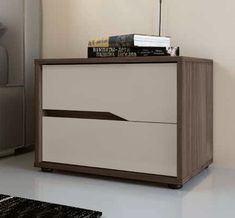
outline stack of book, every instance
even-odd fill
[[[171,47],[171,41],[170,37],[164,37],[148,35],[128,34],[130,35],[126,35],[112,36],[107,38],[103,38],[94,40],[90,40],[88,44],[88,58],[111,57],[126,57],[161,56],[179,56],[179,47]]]

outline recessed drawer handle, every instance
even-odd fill
[[[125,121],[129,121],[125,119],[109,112],[103,112],[85,111],[78,111],[60,110],[44,110],[43,113],[44,116],[53,117],[70,118],[89,119],[93,119],[108,120]]]

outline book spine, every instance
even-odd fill
[[[109,47],[134,47],[134,35],[132,34],[128,35],[113,36],[109,37]]]
[[[112,47],[107,48],[103,48],[101,47],[99,48],[88,48],[88,58],[110,57],[135,57],[154,56],[179,56],[179,47],[171,47],[167,48],[162,47],[156,48],[145,48],[131,47],[133,48],[126,47],[118,48],[120,47],[114,48],[110,48]]]
[[[92,40],[91,39],[88,43],[88,47],[133,47],[134,45],[134,34],[131,34],[129,35],[111,36],[112,37],[98,39]]]

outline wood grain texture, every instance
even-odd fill
[[[182,183],[185,182],[197,173],[199,169],[209,165],[213,160],[213,62],[188,62],[182,62],[179,67],[182,69],[178,73],[178,99],[180,99],[178,103],[178,154],[178,178]]]
[[[35,60],[35,63],[41,65],[55,65],[60,64],[58,65],[75,64],[110,64],[137,63],[178,63],[183,61],[186,62],[207,62],[211,62],[211,60],[207,59],[179,56],[174,57],[166,56],[154,56],[152,57],[125,57],[105,58],[82,58],[62,59],[39,59]]]
[[[42,160],[42,120],[43,115],[42,106],[42,65],[38,64],[36,64],[35,67],[35,164],[37,164],[41,162]]]
[[[83,166],[65,164],[48,162],[40,162],[39,164],[35,163],[36,168],[37,167],[46,168],[65,171],[76,172],[84,174],[93,175],[103,176],[115,178],[125,179],[130,180],[141,181],[157,183],[176,184],[178,184],[176,177],[158,175],[133,172],[120,170],[116,170],[100,168]]]

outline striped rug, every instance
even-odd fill
[[[32,200],[21,198],[16,197],[12,197],[5,195],[0,195],[0,217],[3,218],[99,218],[103,215],[102,214],[101,212],[89,210],[78,208],[49,203]]]

